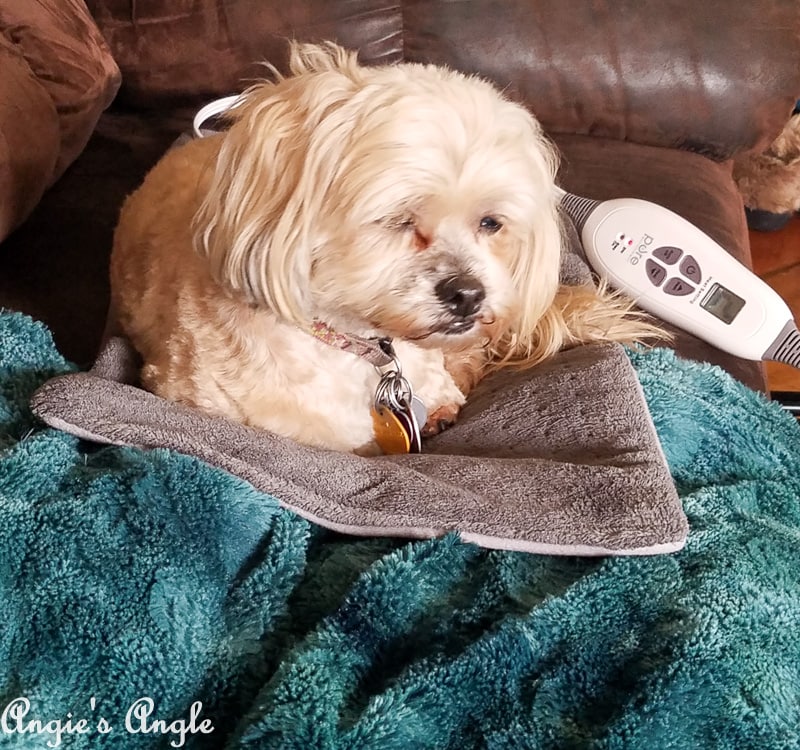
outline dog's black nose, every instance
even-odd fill
[[[466,318],[478,312],[486,295],[485,289],[481,282],[474,276],[470,274],[459,274],[445,279],[436,284],[435,291],[437,296],[451,314],[459,317]]]

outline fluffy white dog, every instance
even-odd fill
[[[116,233],[111,265],[112,303],[124,330],[143,358],[142,384],[159,395],[318,447],[369,454],[377,452],[372,407],[380,375],[369,355],[377,338],[392,338],[404,374],[428,409],[427,433],[453,421],[469,390],[488,368],[506,364],[534,364],[568,345],[595,340],[633,340],[650,329],[625,315],[629,303],[590,287],[563,287],[558,283],[562,241],[554,184],[557,160],[536,119],[485,81],[439,67],[409,64],[381,67],[359,66],[355,54],[334,45],[294,45],[291,51],[291,75],[253,86],[230,112],[230,129],[171,150],[125,203]]]

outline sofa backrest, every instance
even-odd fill
[[[289,37],[311,42],[329,39],[359,50],[363,62],[375,64],[405,60],[440,63],[485,76],[525,103],[551,132],[582,133],[661,146],[686,148],[722,160],[743,149],[766,146],[783,126],[800,91],[800,4],[795,0],[703,0],[415,0],[87,0],[123,72],[123,95],[129,103],[147,106],[180,99],[195,101],[241,90],[250,79],[264,75],[257,62],[265,60],[283,67]]]

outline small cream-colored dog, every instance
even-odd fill
[[[471,387],[490,366],[537,363],[567,345],[594,340],[633,340],[647,327],[625,316],[628,304],[595,288],[559,286],[562,239],[554,189],[556,158],[537,121],[523,108],[503,98],[488,82],[439,67],[410,64],[382,67],[361,67],[354,54],[332,45],[292,45],[291,76],[253,86],[230,112],[230,130],[174,148],[156,165],[122,209],[111,262],[112,303],[122,327],[143,358],[142,385],[162,396],[320,447],[368,454],[377,452],[371,410],[380,374],[357,343],[390,336],[407,379],[428,409],[428,433],[453,420]]]

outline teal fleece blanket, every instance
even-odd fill
[[[177,453],[94,446],[36,423],[27,405],[32,392],[49,377],[69,370],[44,327],[18,314],[0,314],[0,748],[295,748],[300,749],[517,748],[800,748],[800,428],[790,416],[712,367],[679,361],[666,349],[631,353],[690,524],[687,546],[675,555],[600,559],[543,556],[487,550],[448,537],[420,542],[346,537],[310,524],[239,479]]]

